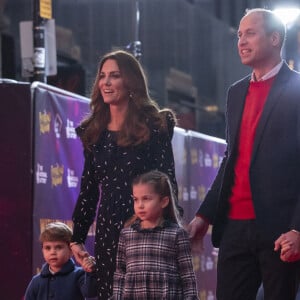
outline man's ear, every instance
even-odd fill
[[[281,43],[281,38],[279,33],[275,31],[276,32],[272,32],[271,37],[271,41],[273,46],[279,46]]]

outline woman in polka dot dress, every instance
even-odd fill
[[[90,107],[91,113],[76,130],[83,144],[85,161],[81,182],[81,190],[73,214],[73,235],[71,247],[76,260],[80,263],[83,257],[87,255],[84,244],[88,231],[96,216],[95,252],[99,299],[107,300],[111,295],[119,235],[124,223],[133,213],[133,202],[131,192],[132,179],[138,175],[151,170],[156,169],[168,174],[176,192],[177,186],[175,175],[174,160],[171,141],[175,124],[175,117],[172,111],[167,109],[159,110],[158,106],[149,96],[145,75],[140,64],[134,56],[122,50],[107,53],[101,60],[92,92]]]

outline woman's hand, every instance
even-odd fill
[[[82,268],[87,272],[93,272],[95,269],[95,263],[96,265],[95,258],[92,256],[87,256],[89,257],[84,257],[83,259]]]
[[[75,242],[74,242],[70,244],[70,247],[72,251],[74,257],[78,264],[79,263],[84,269],[83,265],[86,263],[84,263],[84,259],[90,257],[90,255],[86,250],[84,244],[79,244]]]

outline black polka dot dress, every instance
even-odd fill
[[[84,242],[86,238],[88,231],[96,216],[95,250],[97,279],[98,283],[98,295],[99,299],[108,300],[112,292],[113,277],[115,270],[115,264],[119,235],[124,223],[133,213],[133,204],[131,186],[132,179],[136,176],[145,172],[155,169],[159,170],[168,174],[176,192],[177,187],[175,175],[174,161],[171,140],[173,128],[168,132],[155,128],[151,129],[151,136],[148,142],[135,146],[121,147],[116,144],[116,137],[115,133],[108,130],[104,131],[98,142],[92,146],[91,151],[85,151],[85,161],[84,168],[81,180],[81,189],[73,214],[73,241],[80,242]],[[169,117],[168,122],[174,125],[173,121]]]

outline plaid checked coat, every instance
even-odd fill
[[[185,230],[177,224],[166,221],[160,226],[150,229],[141,229],[139,219],[132,226],[122,229],[120,237],[116,263],[116,270],[114,277],[113,295],[112,299],[141,299],[145,300],[190,299],[198,299],[197,294],[195,275],[193,269],[189,238]]]

